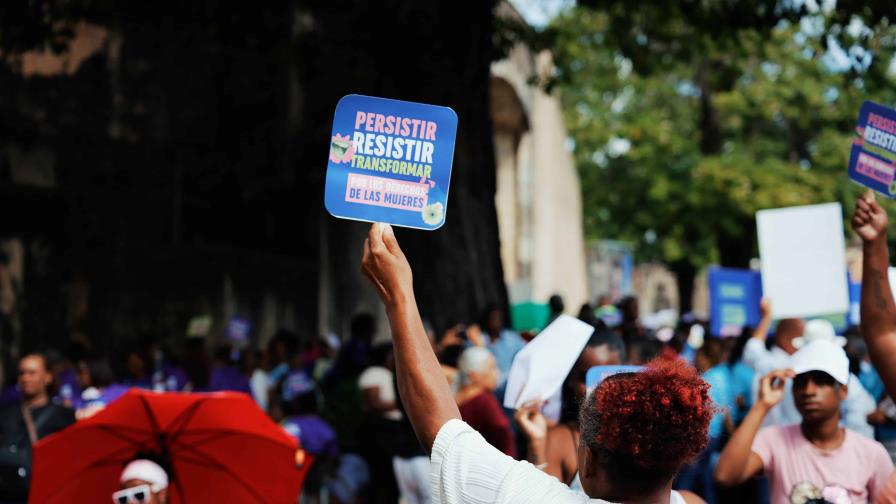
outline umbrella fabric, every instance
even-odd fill
[[[169,502],[173,504],[210,502],[247,503],[295,503],[309,463],[300,470],[295,467],[297,442],[266,416],[248,395],[228,392],[203,394],[161,393],[132,389],[101,412],[37,443],[34,447],[32,479],[29,503],[61,503],[108,502],[118,486],[118,477],[125,464],[139,453],[160,453],[170,464]]]

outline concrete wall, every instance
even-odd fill
[[[549,52],[534,55],[524,47],[516,46],[507,58],[492,64],[492,115],[495,128],[495,150],[497,170],[497,193],[496,198],[502,250],[502,260],[511,302],[532,301],[543,302],[553,294],[562,294],[569,312],[577,312],[579,305],[588,301],[584,236],[582,220],[581,188],[574,161],[566,146],[567,137],[560,105],[557,99],[531,83],[533,75],[545,75],[551,70],[552,62]]]

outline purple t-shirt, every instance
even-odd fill
[[[771,500],[773,504],[790,503],[793,497],[822,498],[834,503],[847,502],[857,503],[874,502],[893,470],[893,464],[886,450],[880,443],[866,438],[847,429],[841,446],[831,451],[823,451],[810,443],[802,434],[800,424],[795,425],[767,427],[760,430],[753,442],[752,449],[763,461],[764,472],[771,482]]]
[[[58,378],[59,382],[59,387],[57,397],[63,401],[68,403],[72,403],[80,397],[81,393],[81,388],[74,371],[70,370],[66,370],[61,372]]]
[[[21,401],[22,397],[21,391],[15,383],[11,385],[7,385],[3,387],[2,392],[0,392],[0,405],[4,405],[11,404]]]
[[[94,407],[107,406],[112,402],[120,397],[131,388],[120,384],[112,384],[100,390],[91,387],[85,390],[73,403],[73,408],[79,410]]]
[[[232,391],[243,392],[251,395],[251,386],[248,378],[233,367],[217,367],[212,370],[209,382],[209,391]]]
[[[338,446],[335,433],[329,424],[316,415],[303,415],[285,418],[281,425],[288,433],[299,441],[302,448],[313,455],[318,456],[322,455],[333,458],[338,457]]]

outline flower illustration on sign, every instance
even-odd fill
[[[331,143],[329,159],[335,163],[342,163],[351,162],[354,152],[354,148],[350,138],[348,135],[343,136],[338,133],[331,138]]]
[[[444,218],[444,208],[441,202],[425,206],[422,212],[422,218],[425,223],[432,226],[440,225]]]

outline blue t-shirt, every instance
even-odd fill
[[[504,384],[509,373],[515,355],[524,347],[526,343],[518,333],[508,329],[504,329],[500,332],[500,336],[497,340],[489,341],[488,348],[495,358],[497,366],[501,374],[499,381],[499,386]]]
[[[720,438],[724,433],[724,414],[725,410],[733,413],[736,407],[735,397],[732,392],[731,379],[727,364],[720,364],[708,370],[704,373],[703,378],[710,386],[710,397],[718,408],[718,412],[714,415],[710,423],[709,430],[709,434],[711,438]]]
[[[731,392],[735,401],[735,405],[732,411],[732,419],[736,425],[743,421],[750,409],[753,401],[752,392],[752,388],[755,372],[751,367],[742,362],[738,362],[732,366],[728,366],[730,377],[730,382]],[[741,397],[745,403],[742,408],[738,407],[736,401],[737,397]]]
[[[859,381],[865,389],[869,392],[876,402],[880,402],[883,398],[885,394],[885,389],[881,377],[874,367],[868,362],[862,361],[860,364],[860,371],[858,375]]]

